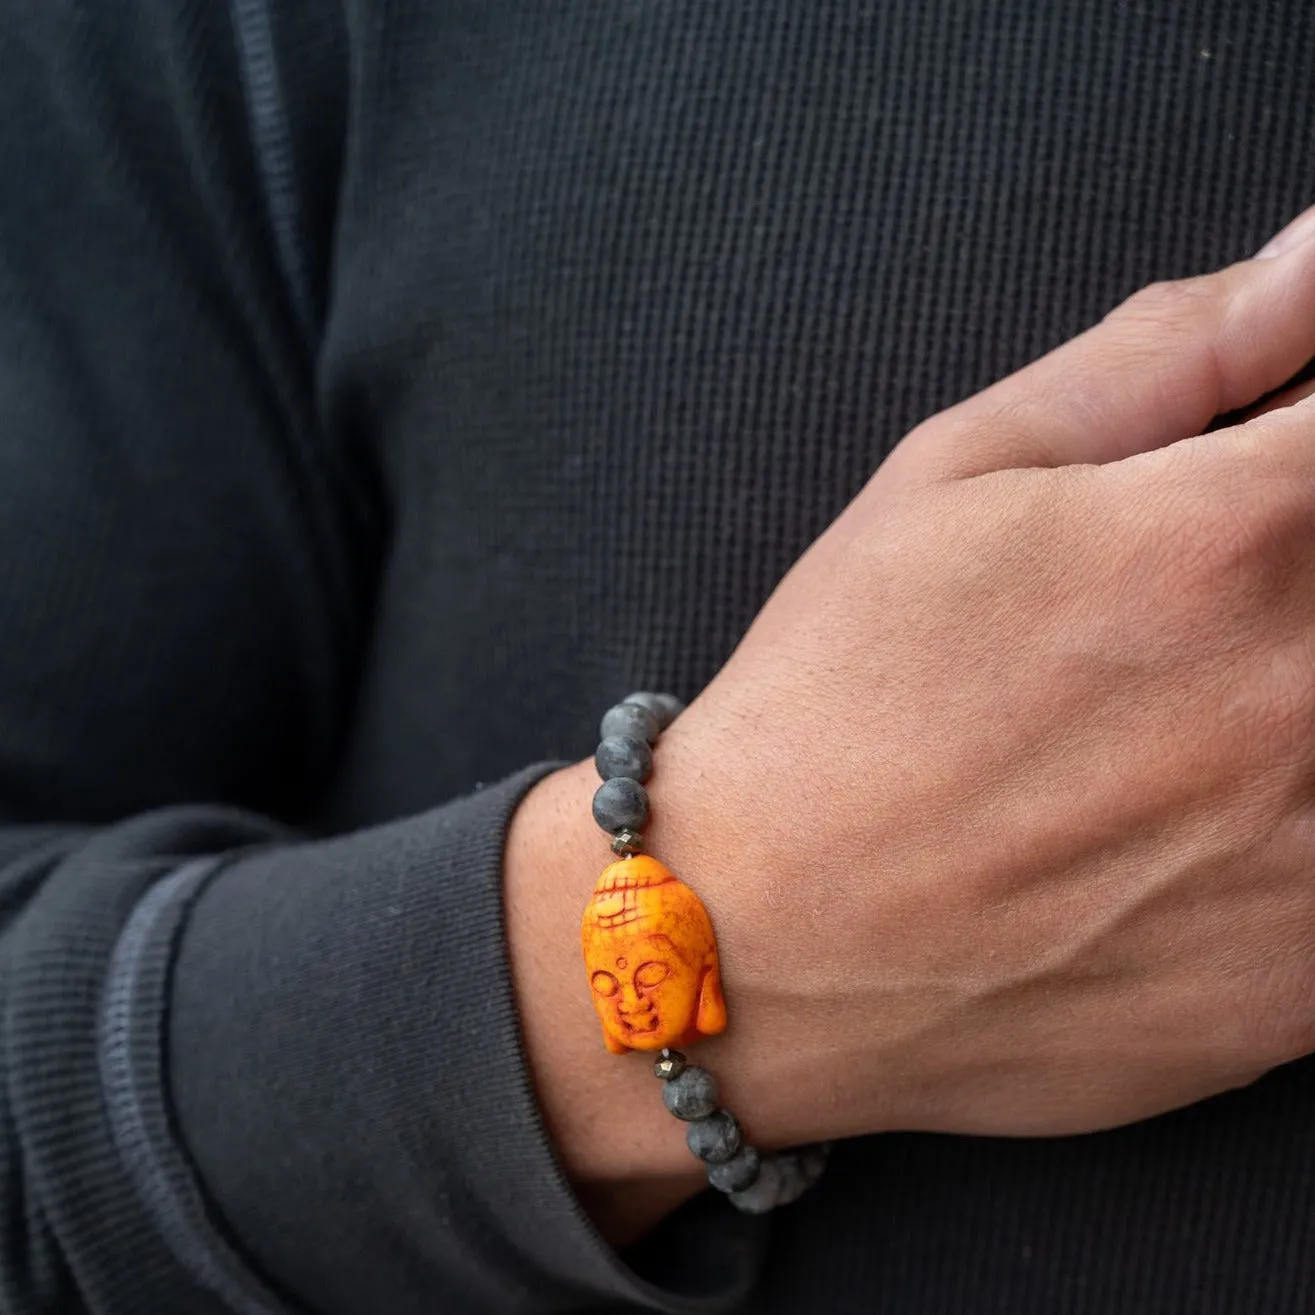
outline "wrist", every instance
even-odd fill
[[[720,737],[697,702],[663,734],[649,787],[653,815],[647,833],[647,849],[700,896],[711,917],[719,945],[719,962],[730,1024],[724,1034],[701,1041],[692,1060],[716,1072],[725,1105],[734,1109],[755,1143],[768,1150],[823,1140],[834,1134],[810,1103],[802,1103],[786,1094],[798,1089],[791,1021],[791,995],[805,966],[794,960],[784,937],[781,917],[788,878],[767,833],[754,820],[742,796],[753,792],[753,765],[729,758],[735,736]]]
[[[579,1198],[613,1244],[627,1242],[704,1185],[696,1165],[692,1165],[680,1129],[654,1098],[654,1079],[650,1063],[621,1063],[604,1048],[583,976],[579,921],[599,873],[611,857],[589,811],[597,779],[588,760],[546,776],[526,797],[512,819],[504,860],[506,927],[511,970],[522,1026],[522,1037],[540,1108],[562,1166],[577,1188]]]
[[[703,1177],[691,1162],[682,1127],[654,1101],[653,1066],[648,1055],[616,1056],[604,1044],[580,956],[581,919],[602,868],[609,865],[606,841],[594,824],[591,805],[599,780],[588,759],[547,777],[526,799],[513,821],[506,857],[508,937],[527,1050],[546,1122],[585,1205],[610,1222],[618,1204],[651,1221],[703,1185]],[[778,898],[790,884],[739,798],[752,766],[730,763],[713,727],[696,704],[663,733],[652,776],[645,782],[652,808],[644,829],[644,849],[700,897],[714,926],[720,969],[730,1003],[731,1028],[724,1036],[704,1037],[688,1059],[715,1072],[725,1107],[734,1110],[753,1143],[765,1151],[829,1139],[840,1131],[829,1117],[834,1105],[811,1088],[834,1077],[809,1058],[820,1046],[831,1060],[838,1053],[828,1036],[813,1033],[800,1045],[800,984],[808,982],[807,962],[791,952]],[[736,786],[711,786],[713,762]]]
[[[649,787],[653,813],[647,836],[649,850],[702,897],[716,931],[730,1026],[723,1035],[700,1042],[696,1061],[716,1071],[727,1106],[734,1108],[754,1140],[769,1149],[917,1126],[916,1045],[891,1026],[890,1062],[879,1093],[853,1071],[851,1028],[864,1029],[862,1048],[869,1051],[884,1026],[882,1018],[847,1019],[836,1003],[847,995],[829,975],[827,941],[840,933],[831,919],[842,916],[843,902],[820,894],[847,880],[793,811],[761,804],[789,794],[766,752],[752,757],[739,751],[746,738],[738,725],[721,734],[718,715],[696,701],[663,735]]]

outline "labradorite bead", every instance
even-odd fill
[[[604,740],[616,736],[623,736],[640,740],[650,744],[656,741],[660,732],[659,720],[648,708],[636,703],[620,703],[612,708],[603,716],[600,727],[600,739]]]
[[[646,691],[629,694],[623,702],[628,703],[635,703],[648,709],[657,719],[660,730],[665,730],[684,709],[684,704],[673,695]]]
[[[714,1078],[708,1071],[698,1066],[688,1066],[677,1076],[666,1082],[663,1087],[663,1101],[668,1111],[679,1119],[689,1122],[705,1118],[717,1109],[717,1090]]]
[[[798,1155],[791,1152],[781,1152],[775,1157],[780,1175],[781,1183],[776,1204],[783,1205],[792,1202],[800,1196],[811,1183],[812,1179],[807,1174]]]
[[[706,1117],[690,1123],[687,1132],[687,1145],[692,1154],[701,1160],[714,1164],[727,1161],[739,1150],[741,1139],[740,1129],[734,1117],[727,1110],[719,1109]]]
[[[710,1163],[707,1168],[707,1177],[710,1185],[717,1190],[726,1193],[744,1191],[756,1181],[760,1170],[761,1158],[757,1149],[751,1145],[742,1145],[736,1153],[722,1163]]]
[[[752,1214],[762,1214],[771,1210],[779,1203],[783,1186],[779,1162],[777,1156],[769,1155],[762,1158],[757,1178],[749,1187],[728,1194],[728,1199],[741,1211]]]
[[[816,1182],[822,1175],[825,1170],[831,1148],[829,1143],[818,1143],[800,1149],[794,1152],[798,1159],[810,1184]]]
[[[595,755],[595,763],[599,776],[604,780],[615,778],[628,778],[643,783],[651,775],[653,763],[653,752],[647,741],[626,735],[614,735],[601,740]]]
[[[640,831],[648,820],[649,812],[648,795],[643,786],[630,778],[618,777],[604,781],[595,793],[593,801],[593,815],[597,823],[603,830],[614,833],[624,830]]]

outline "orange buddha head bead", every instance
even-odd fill
[[[716,940],[709,916],[697,894],[651,857],[640,855],[611,864],[602,872],[583,917],[582,942],[593,1002],[602,1023],[605,1043],[612,1053],[660,1050],[724,1031],[728,1018],[721,990]]]

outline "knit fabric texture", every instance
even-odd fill
[[[634,687],[698,695],[785,572],[912,426],[1087,327],[1139,285],[1242,259],[1315,197],[1315,8],[1305,0],[241,0],[47,0],[6,6],[0,50],[0,1033],[0,1309],[20,1315],[529,1315],[601,1309],[760,1315],[1250,1315],[1315,1311],[1315,1065],[1296,1063],[1247,1088],[1135,1127],[1082,1138],[1018,1141],[893,1134],[840,1145],[822,1184],[771,1220],[751,1221],[703,1195],[623,1257],[602,1245],[554,1161],[522,1056],[500,920],[502,839],[516,803],[551,763],[591,753],[598,714]]]

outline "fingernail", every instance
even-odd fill
[[[1284,255],[1302,245],[1309,238],[1315,235],[1315,206],[1300,214],[1260,249],[1256,254],[1255,259],[1270,259]]]

